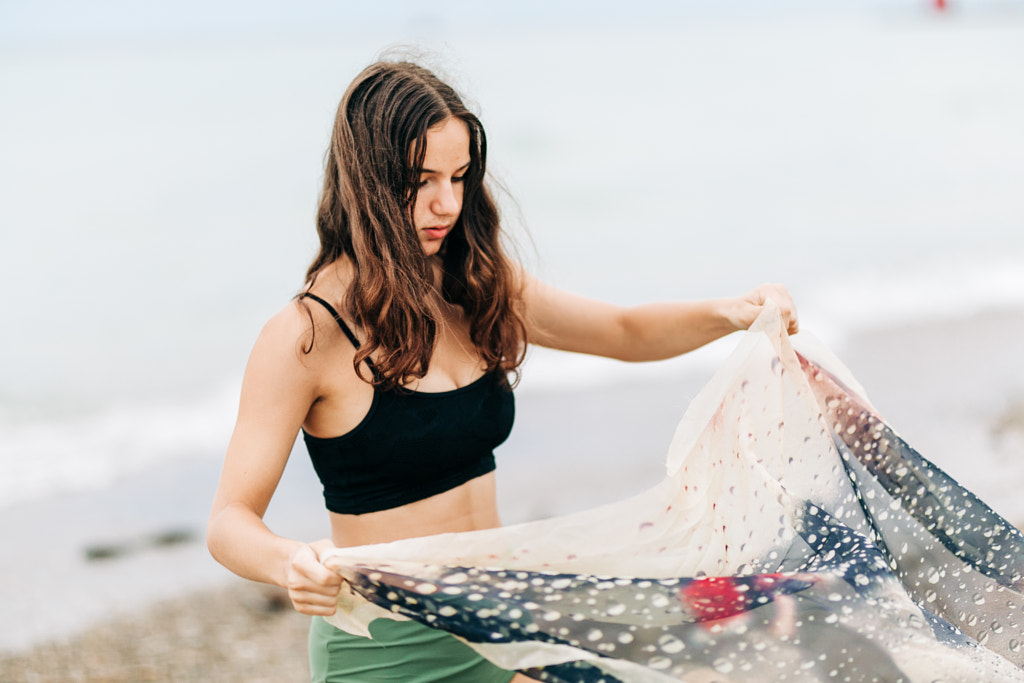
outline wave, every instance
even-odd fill
[[[65,492],[102,488],[119,478],[162,463],[193,458],[222,458],[237,410],[240,377],[220,381],[202,397],[188,401],[106,406],[90,415],[5,426],[0,433],[0,508]],[[1005,256],[980,259],[967,263],[950,260],[932,260],[890,271],[863,269],[817,285],[792,288],[801,308],[801,325],[832,348],[841,348],[845,340],[859,331],[882,327],[904,326],[927,320],[962,319],[991,310],[1024,310],[1024,263],[1019,259]],[[735,342],[728,337],[680,358],[654,363],[628,363],[537,348],[531,350],[521,375],[520,394],[601,390],[618,384],[669,381],[681,377],[712,373],[730,353]]]
[[[91,415],[79,416],[58,421],[34,421],[6,427],[0,435],[0,508],[65,492],[103,488],[121,477],[164,462],[194,458],[221,457],[228,440],[237,404],[238,383],[224,383],[199,400],[175,404],[118,405],[109,407]]]
[[[988,253],[973,255],[970,259],[949,255],[927,259],[884,270],[869,268],[847,272],[839,279],[827,281],[800,295],[803,322],[832,347],[837,347],[852,334],[862,330],[908,325],[918,322],[964,319],[987,312],[1024,309],[1024,255],[1011,253],[1000,255]]]

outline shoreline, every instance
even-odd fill
[[[202,534],[221,463],[197,457],[123,479],[110,488],[16,506],[0,519],[0,529],[11,550],[0,560],[0,601],[8,618],[0,628],[0,672],[4,680],[299,680],[306,675],[305,635],[309,619],[292,611],[278,590],[236,578],[208,556]],[[833,352],[851,369],[883,416],[914,447],[1018,526],[1024,523],[1024,504],[1017,493],[1024,484],[1024,464],[1018,456],[1024,449],[1024,364],[1010,342],[1024,333],[1024,310],[1003,310],[954,319],[881,327],[857,334]],[[505,523],[512,524],[588,508],[642,492],[661,479],[665,451],[684,408],[710,377],[710,372],[567,391],[529,392],[518,399],[516,431],[499,452],[499,503]],[[266,519],[276,533],[313,540],[327,533],[318,484],[300,442],[291,459]]]

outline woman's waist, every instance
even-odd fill
[[[501,525],[497,507],[493,471],[436,495],[387,509],[359,514],[342,514],[329,511],[333,542],[338,548],[389,542],[409,538],[493,528]]]

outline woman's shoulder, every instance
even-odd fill
[[[290,300],[264,324],[257,340],[254,351],[262,351],[273,355],[293,357],[306,363],[314,361],[327,349],[331,348],[343,334],[336,318],[344,296],[335,289],[322,286],[307,287],[301,293]]]
[[[252,348],[246,366],[246,384],[273,388],[277,391],[284,391],[291,395],[308,395],[314,397],[319,395],[325,372],[330,367],[339,347],[337,327],[330,317],[316,310],[314,306],[295,298],[287,303],[264,324]]]
[[[344,307],[343,302],[347,300],[348,291],[354,278],[354,269],[348,259],[344,258],[326,265],[316,271],[304,285],[300,293],[287,303],[268,323],[279,326],[293,332],[301,331],[303,323],[307,329],[310,324],[323,325],[325,319],[331,322]]]
[[[260,338],[265,338],[274,343],[293,342],[308,334],[311,324],[316,322],[315,310],[310,307],[303,296],[295,296],[285,304],[271,317],[264,324],[260,334]]]
[[[314,346],[314,328],[316,324],[315,312],[296,298],[287,303],[264,324],[257,338],[252,351],[252,359],[265,359],[290,364],[305,364],[306,356],[310,356]]]
[[[310,295],[326,302],[334,308],[340,310],[341,303],[348,298],[348,291],[352,286],[356,276],[356,267],[347,256],[338,260],[328,264],[314,273],[304,287],[300,300]]]

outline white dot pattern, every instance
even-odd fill
[[[381,608],[451,632],[503,666],[521,669],[542,680],[563,683],[694,681],[1024,681],[1024,535],[904,442],[855,390],[842,364],[818,348],[815,362],[793,351],[775,314],[763,316],[683,418],[668,454],[668,478],[649,493],[605,508],[515,527],[340,550],[326,562],[342,571],[358,595]]]

